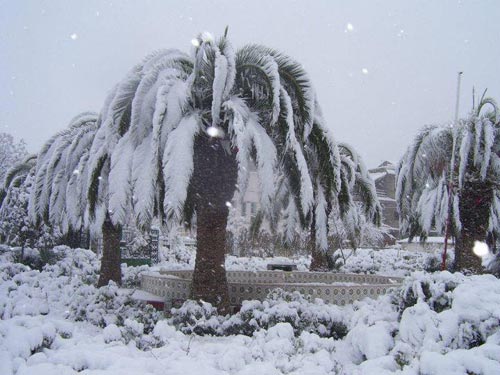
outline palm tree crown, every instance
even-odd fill
[[[89,186],[97,186],[109,195],[108,207],[104,201],[91,203],[92,212],[99,205],[108,210],[114,223],[122,223],[129,212],[133,211],[140,226],[148,226],[155,214],[166,222],[173,221],[178,222],[191,220],[194,192],[193,178],[195,138],[206,138],[223,149],[227,156],[236,160],[238,175],[237,184],[240,191],[245,189],[249,160],[254,160],[261,183],[263,207],[269,207],[275,188],[275,176],[278,170],[284,170],[302,219],[310,215],[315,199],[315,192],[328,198],[336,196],[340,186],[340,156],[333,138],[324,125],[310,80],[300,64],[272,49],[256,45],[245,46],[235,53],[227,38],[223,37],[216,41],[207,33],[203,33],[196,40],[191,56],[176,50],[160,51],[149,56],[131,71],[109,96],[99,119],[99,128],[91,152]],[[318,160],[313,167],[311,163],[312,158]],[[312,173],[311,168],[318,169],[317,173]]]

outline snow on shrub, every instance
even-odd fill
[[[150,271],[150,267],[146,265],[134,267],[130,267],[123,263],[122,266],[122,287],[132,289],[136,289],[140,287],[142,273]]]
[[[105,342],[108,343],[114,341],[119,341],[122,339],[122,335],[120,330],[115,324],[111,324],[107,326],[106,326],[103,331],[103,337]]]
[[[215,308],[208,303],[198,303],[194,301],[187,301],[180,309],[172,309],[172,316],[169,321],[185,334],[210,335],[224,336],[240,334],[251,336],[258,330],[267,330],[281,323],[288,323],[297,337],[304,331],[315,333],[321,337],[331,337],[335,339],[342,339],[347,333],[347,326],[345,309],[337,306],[324,304],[323,300],[317,299],[312,302],[297,292],[290,293],[277,289],[269,294],[265,301],[244,301],[239,312],[231,316],[219,316]]]
[[[83,285],[75,291],[72,299],[69,305],[69,317],[79,321],[87,321],[99,327],[105,327],[111,324],[119,326],[124,326],[126,319],[133,319],[142,324],[144,334],[152,331],[161,314],[152,307],[142,302],[132,299],[130,291],[120,290],[115,283],[111,282],[106,286],[97,289],[91,285]]]

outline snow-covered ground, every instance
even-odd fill
[[[431,274],[418,270],[406,278],[403,287],[375,300],[369,299],[343,307],[325,305],[319,300],[307,301],[299,296],[276,296],[264,302],[246,302],[239,314],[230,318],[216,317],[208,306],[197,307],[204,311],[195,321],[182,321],[183,311],[177,311],[170,321],[130,298],[141,271],[147,268],[124,268],[124,285],[130,289],[120,289],[112,285],[99,290],[92,286],[96,282],[98,262],[90,251],[55,248],[59,261],[38,271],[14,262],[11,252],[4,248],[0,258],[0,374],[183,374],[377,374],[500,374],[500,281],[492,276],[467,276],[442,272]],[[396,249],[379,251],[361,250],[349,258],[343,270],[387,274],[408,274],[412,268],[421,269],[428,254],[407,254]],[[230,269],[263,269],[268,261],[256,258],[240,259],[230,257],[227,262]],[[188,332],[195,326],[213,329],[214,335],[195,335]],[[224,335],[236,327],[247,328],[246,335]],[[293,261],[306,267],[307,258]],[[162,267],[181,267],[170,262]]]

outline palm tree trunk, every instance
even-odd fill
[[[224,314],[229,312],[230,302],[225,267],[225,257],[226,229],[228,213],[227,206],[225,210],[219,207],[207,207],[198,207],[197,214],[197,250],[193,277],[192,292],[192,298],[196,300],[202,300],[210,303],[218,309],[220,313]]]
[[[121,285],[121,256],[120,245],[122,230],[121,226],[114,226],[108,214],[103,224],[102,230],[103,240],[103,244],[100,273],[97,287],[108,285],[109,281],[113,281],[119,285]]]
[[[234,154],[223,147],[221,141],[203,136],[199,136],[195,141],[194,156],[193,185],[196,215],[197,215],[197,250],[192,287],[192,298],[196,300],[202,300],[210,303],[217,308],[220,313],[224,314],[229,312],[230,305],[228,287],[225,269],[226,228],[229,211],[227,205],[233,198],[237,176],[237,166]]]
[[[484,241],[484,237],[480,239],[481,236],[476,233],[471,233],[471,231],[463,229],[460,234],[456,241],[455,246],[455,258],[454,269],[457,271],[470,271],[475,274],[481,273],[483,270],[481,263],[481,258],[475,255],[472,250],[474,245],[474,242],[478,240]]]
[[[80,248],[81,246],[81,231],[70,228],[65,236],[64,240],[65,244],[71,248]]]
[[[474,273],[480,273],[484,270],[481,263],[481,258],[477,256],[473,253],[474,241],[486,242],[489,214],[489,209],[492,193],[485,183],[478,181],[469,182],[465,184],[460,196],[459,204],[460,216],[462,227],[456,242],[455,251],[455,260],[454,267],[456,271],[463,271],[468,270]]]
[[[319,272],[324,272],[328,271],[328,263],[327,254],[319,249],[316,244],[316,227],[315,212],[315,208],[313,208],[311,224],[310,229],[310,237],[309,242],[310,252],[312,257],[310,267],[309,266],[310,271]]]

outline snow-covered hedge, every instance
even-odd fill
[[[332,305],[327,305],[318,299],[312,302],[297,292],[291,293],[278,289],[270,293],[265,301],[244,301],[239,312],[231,316],[219,316],[215,308],[206,302],[199,303],[192,301],[187,301],[180,309],[172,309],[172,316],[169,321],[184,333],[188,334],[225,336],[239,334],[251,336],[257,331],[263,329],[268,329],[280,323],[290,323],[296,336],[300,335],[304,331],[314,333],[322,337],[332,337],[336,339],[342,339],[347,333],[344,308]]]

